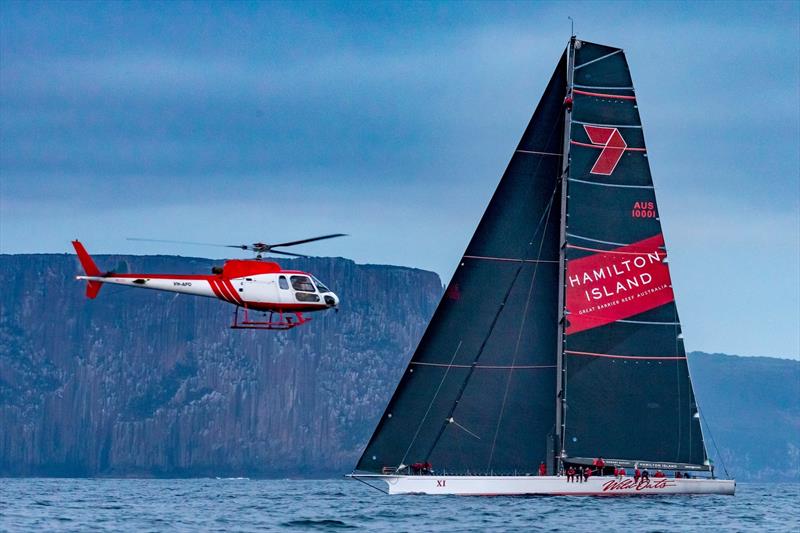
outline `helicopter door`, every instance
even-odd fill
[[[240,292],[245,300],[248,301],[263,303],[274,303],[280,301],[277,286],[276,279],[271,279],[247,278],[241,282]]]
[[[294,299],[292,291],[291,291],[287,277],[283,275],[278,276],[278,294],[280,303],[294,303]]]

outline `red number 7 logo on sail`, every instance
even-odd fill
[[[603,148],[590,173],[604,175],[611,175],[619,162],[627,147],[627,144],[617,128],[584,125],[584,128],[592,144],[597,145],[601,145]]]

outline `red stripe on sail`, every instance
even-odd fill
[[[586,143],[579,142],[577,141],[571,140],[570,143],[576,145],[584,147],[588,147],[593,148],[602,149],[605,147],[602,145],[597,145]],[[645,148],[626,147],[622,151],[635,151],[644,152],[648,150]]]
[[[594,357],[613,358],[625,359],[648,360],[685,360],[687,357],[673,356],[634,356],[611,354],[602,354],[598,353],[564,350],[564,353],[572,355],[590,356]]]
[[[598,252],[582,258],[569,260],[567,264],[566,292],[567,326],[566,333],[571,334],[612,323],[651,310],[674,300],[668,266],[663,261],[665,256],[663,236],[659,234],[647,239],[611,250]]]
[[[600,93],[596,93],[574,89],[572,91],[576,94],[598,97],[612,98],[630,100],[635,100],[636,98],[635,96],[631,96],[619,95]]]

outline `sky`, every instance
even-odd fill
[[[446,283],[452,274],[568,40],[572,15],[579,38],[625,48],[635,86],[688,350],[800,358],[800,2],[446,2],[150,3],[0,2],[0,253],[71,252],[70,239],[81,238],[91,253],[174,254],[223,258],[226,250],[126,241],[127,236],[222,243],[279,242],[338,231],[349,237],[306,245],[297,252],[350,258],[358,262],[403,265],[436,271]]]

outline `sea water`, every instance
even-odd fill
[[[0,531],[330,531],[347,530],[376,532],[479,531],[658,531],[800,531],[800,484],[738,484],[736,496],[570,497],[471,497],[449,496],[388,496],[355,481],[345,480],[153,479],[7,479],[0,479]]]

